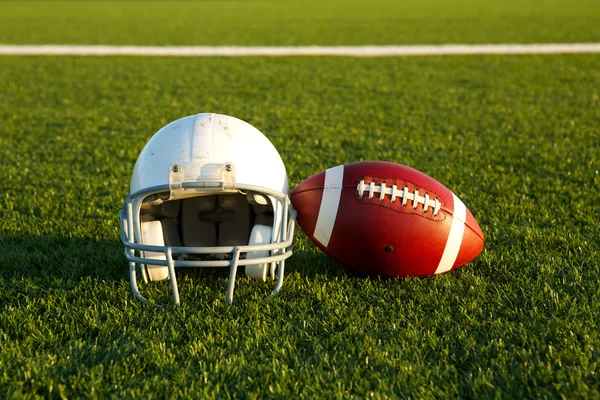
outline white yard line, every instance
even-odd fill
[[[0,55],[66,55],[89,56],[116,56],[120,55],[137,56],[361,56],[368,57],[391,56],[459,55],[478,54],[545,54],[568,53],[600,53],[600,43],[573,43],[571,44],[492,44],[474,45],[458,44],[436,45],[371,46],[303,46],[281,47],[203,46],[118,46],[96,45],[0,45]]]

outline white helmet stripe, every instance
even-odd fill
[[[447,272],[452,269],[457,257],[462,243],[465,226],[466,216],[466,208],[463,202],[453,193],[454,211],[453,218],[445,249],[435,273],[436,274]]]
[[[343,182],[343,172],[344,166],[340,165],[326,170],[325,175],[325,180],[322,198],[318,216],[313,237],[320,242],[323,246],[327,247],[332,233],[336,218],[342,190]]]

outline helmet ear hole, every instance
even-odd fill
[[[161,246],[165,246],[162,225],[161,221],[147,221],[141,223],[142,240],[143,244]],[[165,266],[146,264],[144,267],[144,271],[150,281],[158,281],[168,279],[169,276],[167,267]],[[166,260],[166,257],[164,253],[145,251],[143,255],[144,258],[152,260]]]
[[[249,245],[267,244],[271,243],[272,233],[272,226],[268,226],[259,224],[255,224],[249,237]],[[246,275],[253,279],[266,281],[267,274],[270,270],[269,263],[246,265],[245,270]],[[262,251],[247,252],[247,259],[269,257],[269,251],[265,250]]]
[[[272,208],[271,203],[268,197],[262,194],[254,192],[248,192],[246,196],[249,204],[252,206],[254,213],[258,215],[266,213],[270,211],[272,212]]]

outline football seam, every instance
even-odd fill
[[[326,188],[322,187],[317,187],[315,188],[311,188],[299,190],[295,189],[291,194],[290,197],[292,197],[296,195],[311,191],[319,190],[323,190]]]
[[[364,201],[358,197],[358,193],[356,190],[356,194],[355,198],[364,204],[370,205],[381,206],[401,214],[412,214],[420,217],[425,218],[431,221],[439,222],[444,221],[450,214],[454,219],[454,213],[449,210],[445,207],[446,201],[444,200],[444,196],[440,195],[437,191],[430,190],[423,186],[419,185],[412,181],[405,179],[399,178],[381,177],[383,176],[370,175],[369,177],[382,180],[398,180],[409,183],[419,188],[421,188],[435,195],[442,200],[442,204],[444,213],[444,219],[438,220],[426,217],[426,216],[413,213],[400,211],[386,206],[383,204],[371,203]],[[485,242],[485,238],[476,231],[471,225],[467,223],[466,219],[465,217],[465,221],[461,221],[467,227],[477,236],[483,241]],[[361,176],[354,176],[354,180],[361,181]],[[363,181],[366,176],[365,176],[362,177]]]
[[[485,239],[483,235],[484,234],[480,235],[475,229],[472,228],[470,224],[468,224],[465,220],[464,225],[467,227],[477,236],[485,243]]]
[[[369,205],[380,206],[400,214],[415,215],[430,221],[439,222],[445,221],[448,215],[445,198],[437,192],[417,184],[413,181],[396,177],[393,178],[374,175],[367,175],[363,176],[354,176],[353,180],[357,182],[355,186],[353,186],[355,194],[355,199],[364,204]],[[366,181],[366,176],[383,181],[388,180],[405,182],[411,184],[416,187],[425,190],[425,193],[431,193],[441,200],[443,210],[444,218],[437,220],[439,219],[432,218],[425,215],[414,213],[415,212],[397,210],[383,204],[374,203],[365,201],[360,198],[356,189],[356,187],[361,180]]]
[[[382,180],[397,180],[409,183],[415,186],[415,187],[424,189],[427,193],[432,193],[436,195],[437,197],[441,199],[442,206],[445,206],[447,202],[445,200],[444,196],[440,195],[438,192],[431,190],[427,189],[427,188],[407,179],[397,178],[384,177],[372,175],[368,175],[370,177]],[[366,181],[365,179],[367,175],[360,177],[354,176],[354,180],[358,180],[354,187],[356,187],[361,179]]]
[[[430,221],[441,222],[445,220],[450,213],[454,218],[453,213],[452,214],[448,209],[444,207],[444,219],[439,220],[431,219],[426,216],[413,213],[400,211],[386,206],[383,204],[369,203],[362,200],[358,198],[358,193],[355,189],[355,200],[356,198],[362,204],[384,207],[385,208],[400,214],[409,214],[424,218]],[[324,190],[324,187],[314,187],[312,188],[304,189],[296,191],[296,189],[291,193],[290,198],[300,194],[312,191],[319,190]],[[485,242],[485,237],[481,235],[466,221],[462,221],[471,231],[483,241]],[[413,184],[415,186],[427,189],[421,186],[420,186],[409,180],[403,179],[399,180]],[[350,186],[346,186],[342,185],[341,189],[346,189],[350,188],[354,189],[356,185]],[[385,178],[376,176],[372,176],[379,179],[397,179],[399,178]],[[445,198],[434,191],[430,191],[443,199]],[[357,180],[357,177],[353,178]],[[443,204],[445,205],[445,200]]]
[[[411,181],[403,179],[391,178],[386,178],[374,177],[380,179],[396,179],[405,182],[409,183],[419,188],[426,190],[426,193],[431,193],[442,199],[442,206],[445,206],[446,202],[445,203],[444,197],[437,192],[432,190],[430,190]],[[298,190],[297,188],[293,190],[290,196],[291,198],[295,195],[311,191],[318,190],[324,190],[326,189],[323,185],[323,187],[316,187],[305,189]],[[326,188],[329,189],[351,189],[355,190],[358,182],[354,185],[350,185],[332,186]]]
[[[467,219],[466,217],[464,221],[460,219],[456,218],[461,222],[465,225],[465,226],[469,228],[469,230],[477,236],[484,242],[485,242],[485,240],[484,236],[479,234],[467,221],[468,217]],[[452,213],[452,218],[455,218],[454,213]],[[475,218],[473,215],[473,219],[475,219]]]
[[[359,201],[360,203],[365,205],[382,207],[391,211],[401,214],[409,215],[413,215],[418,217],[427,219],[429,221],[435,222],[437,223],[445,221],[448,216],[448,213],[446,209],[442,210],[444,218],[438,220],[434,219],[422,214],[408,211],[400,211],[385,205],[386,204],[370,203],[363,201],[356,195],[355,199]]]

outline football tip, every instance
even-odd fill
[[[483,251],[485,240],[484,235],[478,223],[469,210],[467,208],[466,228],[464,233],[463,242],[455,263],[453,269],[457,268],[472,261]]]

